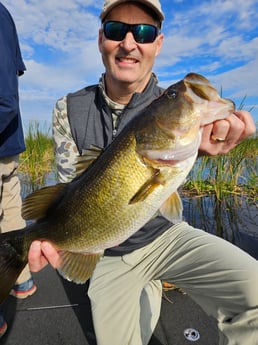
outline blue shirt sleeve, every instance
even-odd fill
[[[2,133],[19,113],[18,79],[18,76],[23,74],[26,68],[22,59],[16,28],[13,20],[7,9],[0,3],[0,133]]]

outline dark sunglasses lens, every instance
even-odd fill
[[[130,31],[132,31],[135,41],[139,43],[153,43],[156,38],[158,33],[158,29],[155,26],[147,24],[138,24],[130,25],[120,22],[113,22],[112,21],[104,23],[103,27],[104,33],[107,39],[113,40],[116,41],[121,41],[125,38],[126,34]]]
[[[157,29],[155,26],[144,24],[137,24],[139,25],[135,25],[134,28],[133,32],[135,40],[139,43],[153,43],[157,36]]]
[[[127,28],[125,24],[118,22],[105,22],[104,25],[103,30],[104,28],[104,33],[107,39],[113,40],[116,41],[122,41],[124,38],[126,34]]]

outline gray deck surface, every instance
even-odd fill
[[[9,327],[8,332],[0,341],[0,345],[96,345],[92,324],[89,301],[86,294],[87,289],[87,285],[77,285],[66,281],[59,276],[50,266],[33,276],[38,287],[36,294],[25,300],[18,300],[10,296],[4,304],[4,309],[5,317]],[[161,316],[158,324],[149,345],[218,345],[218,333],[215,321],[208,317],[188,296],[175,291],[167,291],[166,295],[168,299],[163,298]],[[184,336],[184,330],[188,328],[192,328],[197,330],[200,334],[200,339],[194,342],[187,340]]]

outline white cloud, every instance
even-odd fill
[[[97,45],[97,38],[100,22],[98,16],[102,3],[94,0],[52,0],[3,0],[2,2],[10,11],[15,21],[20,39],[20,44],[27,68],[27,72],[20,80],[20,95],[23,113],[26,118],[35,117],[50,119],[53,105],[56,99],[70,92],[97,81],[103,69],[101,60]],[[163,85],[167,85],[177,80],[190,71],[198,72],[203,74],[227,91],[231,97],[241,98],[245,95],[257,100],[256,92],[258,88],[257,76],[258,14],[258,5],[256,0],[204,0],[197,2],[191,2],[184,0],[161,0],[166,18],[164,25],[165,40],[163,49],[155,64],[155,71],[161,79]]]

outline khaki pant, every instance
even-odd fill
[[[184,289],[192,299],[200,305],[206,313],[216,318],[218,322],[220,337],[219,345],[258,345],[258,265],[256,260],[235,246],[220,238],[189,226],[187,223],[183,222],[172,227],[152,243],[123,257],[104,257],[98,264],[92,276],[88,293],[91,300],[94,325],[98,345],[147,345],[157,321],[160,309],[161,289],[157,280],[163,279]]]
[[[19,229],[24,228],[26,224],[24,220],[21,215],[21,204],[22,202],[20,192],[20,181],[17,175],[17,170],[19,162],[19,157],[17,154],[16,156],[4,158],[0,159],[0,232],[6,232]],[[28,280],[31,276],[31,275],[27,265],[17,280],[18,284],[22,283]]]

